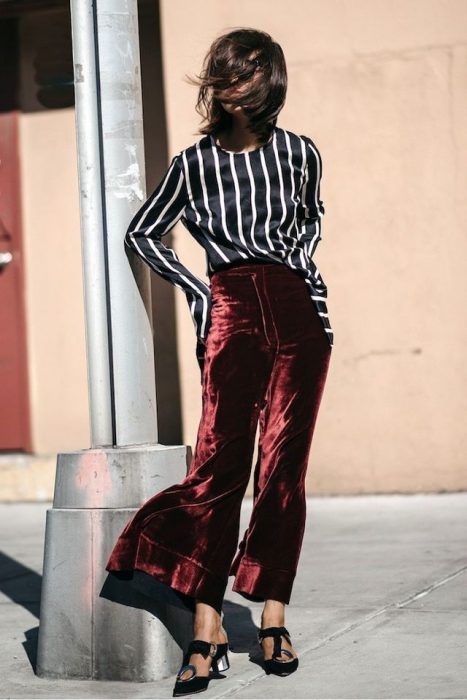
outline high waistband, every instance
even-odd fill
[[[266,274],[274,273],[280,271],[287,270],[291,271],[287,265],[281,262],[269,261],[265,263],[259,262],[240,261],[233,264],[219,269],[212,273],[210,277],[211,279],[215,276],[251,276],[253,273],[262,272]]]
[[[239,259],[225,264],[220,266],[214,271],[209,273],[209,277],[211,277],[218,272],[222,272],[243,267],[254,267],[252,268],[262,267],[263,265],[268,266],[272,265],[278,267],[276,266],[284,264],[281,262],[277,262],[273,260],[264,260],[257,258],[247,258],[245,259]]]

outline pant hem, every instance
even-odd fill
[[[232,591],[237,592],[247,599],[256,602],[262,602],[268,599],[278,600],[286,604],[290,602],[292,588],[296,573],[287,570],[264,567],[256,561],[244,555],[237,564],[235,571],[231,573],[235,578],[232,587]]]
[[[177,552],[155,543],[140,532],[136,556],[132,559],[131,567],[125,561],[125,557],[119,562],[114,557],[105,567],[107,571],[120,573],[140,570],[148,574],[182,594],[210,605],[220,613],[227,583],[220,577],[193,560]]]

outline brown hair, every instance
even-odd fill
[[[199,129],[198,133],[215,135],[230,128],[233,116],[222,108],[221,101],[242,106],[249,119],[249,129],[258,136],[261,143],[269,140],[278,115],[284,105],[287,87],[287,73],[285,59],[282,49],[266,32],[242,27],[217,37],[211,45],[204,59],[201,74],[195,79],[188,77],[189,82],[200,86],[196,106],[196,110],[207,124]],[[233,94],[238,87],[245,85],[238,95]]]

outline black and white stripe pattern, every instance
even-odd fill
[[[229,152],[217,145],[213,136],[207,135],[174,156],[164,177],[130,222],[124,242],[161,276],[185,292],[198,339],[204,342],[210,327],[211,297],[209,285],[193,275],[179,259],[175,251],[165,246],[161,239],[180,220],[206,252],[208,277],[215,271],[241,261],[273,261],[282,262],[297,271],[304,277],[332,349],[333,335],[326,304],[327,287],[312,257],[321,236],[321,219],[325,211],[320,195],[322,163],[317,147],[308,136],[299,135],[276,126],[269,143],[253,151],[242,153]]]

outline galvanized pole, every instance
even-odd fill
[[[130,219],[145,197],[144,149],[137,7],[137,0],[100,0],[96,3],[73,0],[71,4],[75,79],[76,127],[78,145],[82,227],[83,266],[85,290],[91,433],[92,446],[139,444],[157,442],[157,422],[151,318],[149,269],[137,263],[139,294],[123,248],[123,237]]]
[[[58,455],[53,508],[47,511],[44,563],[36,673],[40,676],[60,678],[94,678],[137,681],[156,680],[176,670],[181,660],[175,639],[179,617],[130,586],[108,578],[104,567],[114,543],[137,507],[154,494],[185,476],[189,451],[185,446],[165,446],[157,443],[156,392],[150,306],[150,270],[138,259],[130,267],[124,245],[124,235],[130,219],[145,198],[142,107],[139,49],[137,0],[71,0],[72,28],[86,330],[91,436],[91,448]],[[174,626],[171,635],[167,630],[169,618]],[[182,607],[180,615],[192,614]]]

